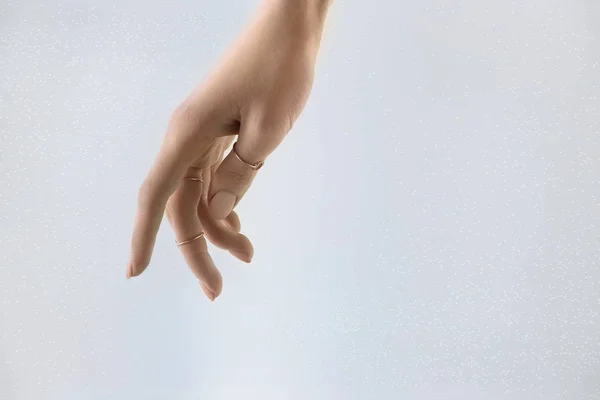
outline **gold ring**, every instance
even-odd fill
[[[179,242],[176,241],[177,246],[179,247],[192,242],[204,236],[204,232],[201,232],[200,234],[190,239]]]
[[[196,181],[198,181],[202,183],[204,182],[203,177],[203,170],[200,168],[196,167],[192,167],[190,168],[199,169],[199,176],[187,176],[183,178],[183,180]]]
[[[260,169],[264,164],[264,161],[260,161],[254,164],[248,162],[242,159],[238,153],[236,149],[237,141],[233,146],[232,150],[234,154],[240,162],[241,162],[250,168],[256,171]]]
[[[192,181],[198,181],[202,183],[205,181],[200,177],[185,177],[182,179]]]

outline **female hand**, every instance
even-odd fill
[[[208,253],[204,234],[215,245],[228,251],[241,260],[250,263],[253,253],[252,243],[240,232],[240,221],[233,209],[245,194],[266,157],[277,148],[303,109],[312,87],[314,68],[326,12],[329,5],[329,0],[265,0],[258,13],[211,74],[173,113],[159,153],[139,191],[137,212],[132,240],[131,257],[127,267],[127,277],[139,276],[149,264],[160,224],[165,211],[183,255],[210,300],[214,300],[222,291],[222,277]],[[224,153],[235,140],[235,146],[224,159]]]

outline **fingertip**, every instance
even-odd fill
[[[216,296],[215,295],[203,282],[199,282],[201,287],[201,288],[207,297],[211,302],[215,300]]]
[[[243,252],[233,250],[228,251],[235,257],[242,261],[246,263],[251,263],[252,259],[252,254],[249,254],[245,252]]]
[[[221,294],[222,287],[221,287],[217,290],[209,288],[206,284],[201,281],[199,282],[201,287],[201,288],[209,300],[212,302]]]
[[[131,261],[129,261],[126,268],[126,279],[130,279],[133,275],[133,265]]]
[[[127,268],[127,272],[126,275],[127,279],[131,279],[130,278],[139,276],[146,268],[148,264],[137,263],[133,261],[130,261]]]
[[[233,211],[225,218],[224,222],[233,230],[238,233],[240,233],[241,229],[241,222],[239,217],[235,211]]]
[[[229,249],[230,254],[242,261],[249,264],[252,260],[254,254],[254,250],[253,246],[251,242],[245,235],[239,234],[239,244],[237,248],[233,249]]]

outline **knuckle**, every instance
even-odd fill
[[[175,207],[172,200],[170,198],[165,207],[165,214],[167,218],[169,221],[173,221],[174,215],[176,214]]]
[[[252,171],[242,171],[231,163],[227,163],[218,171],[222,174],[226,181],[230,182],[234,187],[239,188],[243,188],[247,186],[251,183],[252,179]]]
[[[179,196],[175,194],[170,197],[166,203],[165,212],[168,218],[172,219],[177,217],[186,218],[193,216],[196,211],[195,205],[190,201],[182,196]]]
[[[177,222],[182,219],[180,218],[182,209],[179,202],[178,204],[174,199],[169,199],[165,207],[165,214],[167,218],[168,221],[172,224],[177,223]]]
[[[185,151],[200,148],[208,148],[214,141],[214,137],[207,128],[214,117],[212,113],[211,109],[199,107],[187,101],[179,105],[172,113],[169,119],[164,144],[169,146],[176,151],[185,152]]]
[[[167,202],[165,209],[167,214],[171,216],[172,216],[179,213],[184,209],[185,203],[179,197],[175,196],[171,196]]]
[[[210,119],[214,117],[215,110],[212,107],[200,106],[195,102],[190,100],[186,100],[176,107],[171,114],[169,121],[169,126],[175,127],[190,128],[190,127],[195,128],[206,125]]]
[[[287,133],[290,127],[290,122],[294,120],[292,112],[284,111],[277,113],[272,113],[264,115],[258,120],[256,128],[259,132],[263,132],[268,135],[281,135]]]
[[[170,125],[177,125],[193,120],[193,116],[196,114],[193,108],[189,103],[185,102],[177,107],[172,113],[169,122]]]

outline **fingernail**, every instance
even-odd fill
[[[245,252],[241,251],[230,250],[230,253],[242,261],[248,263],[250,263],[252,259],[252,256],[249,254]]]
[[[233,209],[237,196],[229,192],[221,191],[216,194],[211,201],[209,207],[210,211],[214,218],[219,219],[223,219],[229,215]]]
[[[201,287],[203,290],[205,294],[209,299],[210,301],[214,301],[216,297],[215,296],[213,292],[202,282],[200,282]]]
[[[132,266],[131,262],[130,262],[127,267],[126,276],[127,279],[130,279],[132,275]]]

